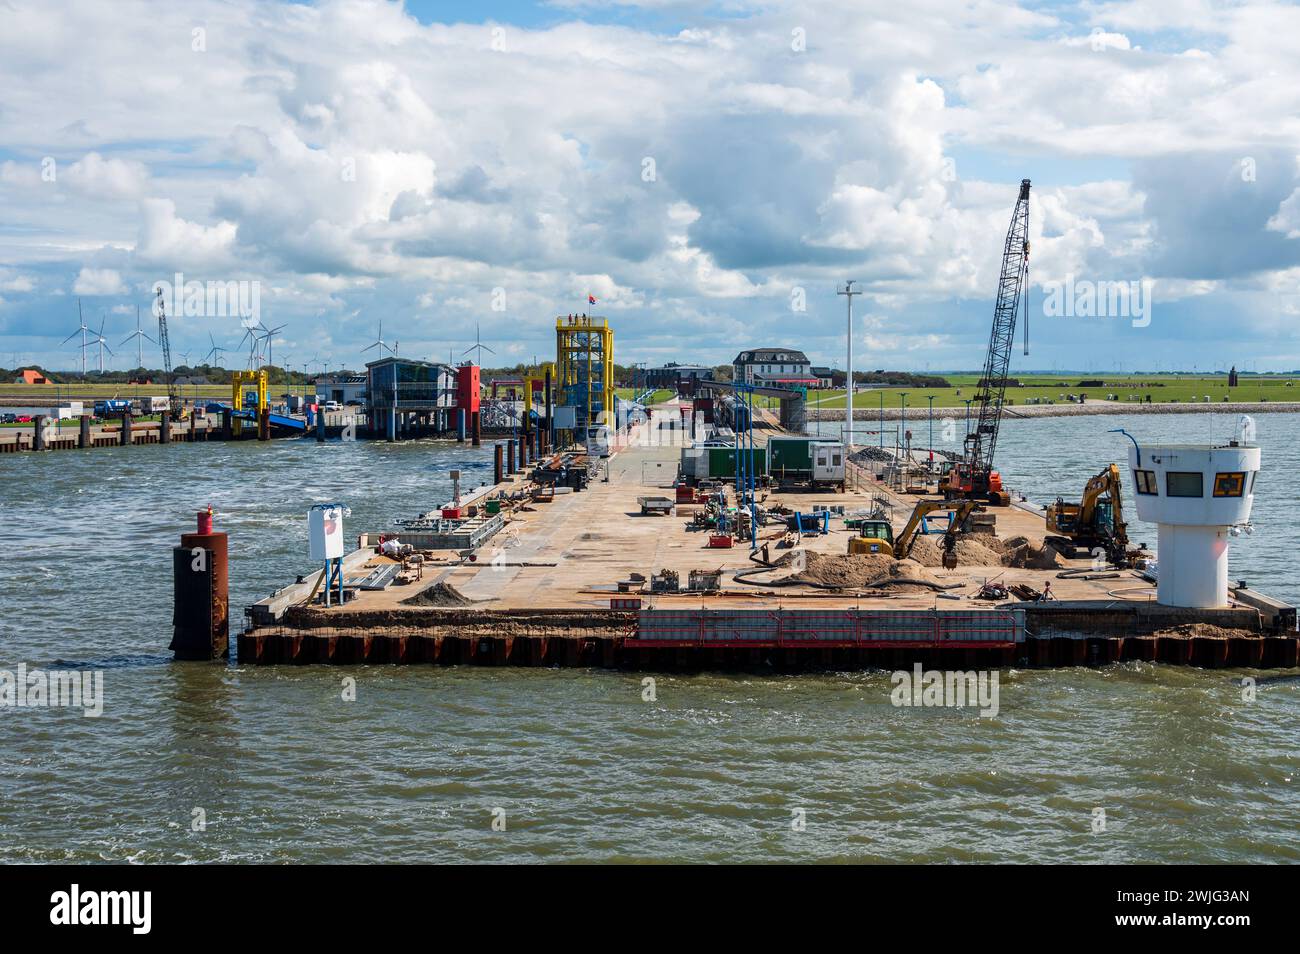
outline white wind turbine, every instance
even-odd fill
[[[84,380],[86,372],[86,350],[88,346],[86,335],[90,330],[85,324],[82,315],[80,298],[78,300],[79,328],[61,342],[66,343],[80,334],[82,339],[80,347],[81,353],[81,375]]]
[[[99,373],[102,375],[105,369],[104,364],[104,351],[107,350],[110,356],[114,354],[112,351],[103,335],[106,320],[106,316],[101,318],[101,326],[93,343],[98,345],[98,359]]]
[[[241,325],[245,330],[238,347],[242,347],[245,342],[251,343],[247,362],[247,368],[255,370],[259,363],[261,356],[258,352],[259,337],[257,332],[260,322],[250,319],[241,319]]]
[[[273,336],[277,334],[283,330],[285,326],[277,326],[270,329],[259,321],[258,326],[263,332],[261,339],[266,343],[267,349],[266,356],[268,364],[273,364],[272,354],[273,342]]]
[[[228,350],[215,344],[215,340],[210,331],[209,335],[211,348],[204,359],[206,365],[211,358],[215,356],[219,363],[222,355]]]
[[[477,351],[476,357],[478,363],[481,367],[481,355],[484,350],[494,355],[495,353],[491,348],[481,343],[479,325],[476,321],[476,344],[467,349],[462,355],[466,355],[473,351]]]
[[[131,334],[126,337],[118,346],[122,346],[128,343],[133,338],[137,340],[138,351],[137,364],[137,368],[143,368],[143,361],[142,352],[143,340],[149,340],[154,343],[157,342],[141,330],[139,308],[137,305],[137,329]]]
[[[395,356],[397,352],[396,345],[396,341],[391,347],[382,339],[382,319],[379,323],[379,327],[376,341],[362,350],[362,354],[377,347],[383,350],[388,350]]]

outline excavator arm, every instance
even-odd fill
[[[966,519],[979,505],[973,500],[963,500],[947,501],[935,500],[918,502],[901,533],[897,536],[894,546],[895,557],[901,559],[909,556],[917,536],[917,531],[923,518],[929,514],[940,511],[947,511],[953,514],[949,529],[945,535],[945,550],[950,551],[957,535]]]

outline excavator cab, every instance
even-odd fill
[[[957,461],[940,480],[940,490],[946,500],[971,499],[984,499],[991,503],[1003,505],[1010,502],[1004,491],[1001,476],[999,471],[990,471],[988,475],[987,487],[977,487],[969,464]]]
[[[894,557],[894,537],[891,525],[886,520],[863,520],[859,526],[859,533],[848,541],[848,551],[849,555],[860,554],[878,554]]]
[[[1107,535],[1113,534],[1115,521],[1114,514],[1114,502],[1109,499],[1101,499],[1096,502],[1094,509],[1093,522],[1094,528]]]

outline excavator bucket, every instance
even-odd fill
[[[958,564],[957,556],[955,552],[950,550],[945,550],[942,557],[942,566],[946,569],[955,569]]]

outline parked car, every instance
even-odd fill
[[[6,413],[0,416],[0,423],[4,423],[8,424],[17,422],[17,416],[12,413]]]
[[[30,415],[19,415],[14,419],[18,423],[31,423],[33,419]]]

